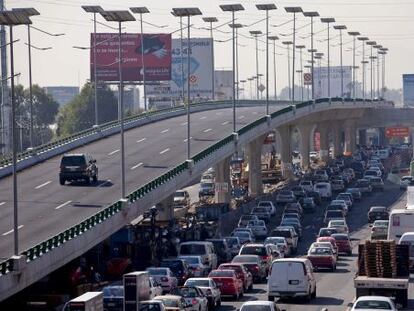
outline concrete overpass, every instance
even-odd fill
[[[335,154],[340,154],[339,133],[344,128],[346,132],[346,147],[350,152],[354,148],[358,120],[375,112],[385,115],[396,110],[390,102],[342,101],[338,99],[302,103],[292,106],[272,106],[271,115],[265,116],[263,102],[241,102],[237,112],[237,133],[232,133],[232,112],[229,104],[199,106],[192,114],[192,161],[186,161],[186,130],[183,112],[170,115],[164,118],[154,117],[157,122],[144,122],[130,127],[126,134],[127,189],[129,194],[127,198],[119,200],[120,187],[119,156],[117,125],[112,126],[108,135],[101,133],[83,135],[89,137],[85,145],[80,145],[72,140],[35,155],[22,156],[19,164],[22,170],[19,174],[20,228],[22,255],[7,260],[0,264],[0,300],[7,298],[82,254],[139,216],[152,205],[158,204],[163,211],[162,217],[170,219],[172,211],[168,208],[171,196],[178,189],[184,187],[192,180],[197,179],[209,167],[217,165],[218,172],[224,171],[232,154],[241,146],[245,147],[249,155],[250,167],[249,190],[253,195],[261,192],[260,152],[264,137],[275,128],[281,137],[281,156],[285,175],[289,177],[291,157],[290,134],[293,128],[297,127],[302,135],[301,152],[304,156],[303,165],[307,166],[309,162],[310,139],[312,130],[316,125],[321,134],[322,155],[326,158],[328,153],[329,133],[335,128]],[[88,187],[76,185],[61,187],[57,181],[59,154],[68,150],[75,152],[88,152],[96,156],[100,169],[100,183]],[[12,205],[10,176],[0,180],[0,203],[2,207],[2,216],[0,220],[0,256],[7,259],[12,253]],[[228,174],[217,174],[217,182],[228,181]],[[219,200],[227,200],[223,195]],[[3,169],[8,170],[7,162]]]

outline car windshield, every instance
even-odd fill
[[[314,255],[332,255],[332,250],[329,248],[321,248],[317,247],[319,248],[312,248],[309,252],[309,254]]]
[[[333,210],[329,210],[328,212],[327,210],[326,217],[330,218],[329,217],[333,218],[337,217],[339,218],[343,218],[343,214],[342,211]]]
[[[239,310],[242,311],[271,311],[271,310],[270,306],[266,305],[248,305],[246,306],[241,306],[243,307]]]
[[[198,297],[198,293],[195,287],[183,287],[179,288],[176,288],[170,292],[173,295],[181,296],[185,298],[193,298]]]
[[[78,166],[85,165],[85,157],[83,156],[65,156],[62,158],[61,165],[64,166]]]
[[[205,189],[210,189],[214,186],[213,185],[212,183],[201,183],[200,186],[200,188]]]
[[[183,268],[183,265],[181,261],[179,260],[168,260],[166,261],[161,261],[161,262],[160,266],[170,268],[171,271],[175,273],[180,272],[182,272]]]
[[[200,259],[200,257],[183,257],[182,260],[183,260],[188,264],[197,264],[201,262]]]
[[[270,207],[271,205],[271,203],[269,202],[259,202],[258,206],[263,207]]]
[[[361,309],[380,310],[392,310],[392,307],[388,302],[384,301],[368,300],[370,301],[360,301],[355,304],[354,309]]]
[[[148,268],[147,270],[150,275],[152,276],[159,275],[166,276],[167,274],[167,269],[153,268]]]
[[[199,279],[190,279],[186,281],[186,285],[189,286],[210,287],[210,284],[208,279],[203,279],[205,280]]]
[[[185,196],[184,192],[180,191],[176,191],[178,192],[175,192],[174,196],[177,197],[185,197]]]
[[[333,229],[320,229],[319,236],[322,237],[330,236],[335,233],[337,233],[337,230]]]
[[[280,191],[280,193],[278,194],[286,196],[290,196],[293,194],[289,191]]]
[[[265,256],[266,254],[266,248],[264,247],[256,246],[258,247],[252,246],[244,246],[240,252],[240,254],[245,255],[254,255]]]
[[[257,207],[253,208],[252,214],[253,213],[266,213],[268,212],[266,208],[262,207]]]
[[[106,297],[124,297],[124,290],[123,286],[119,285],[121,286],[112,286],[104,287],[103,290],[103,296]]]
[[[249,232],[241,231],[237,231],[233,233],[233,235],[239,237],[246,238],[250,237],[250,236]]]
[[[163,303],[165,307],[176,308],[180,307],[179,306],[179,301],[178,299],[174,299],[164,298],[163,296],[162,303]]]
[[[378,220],[374,222],[373,226],[376,227],[388,227],[388,223],[389,225],[388,221],[383,221],[385,220],[379,221]]]
[[[264,244],[283,244],[285,243],[285,239],[281,237],[269,237],[265,239]]]
[[[357,184],[359,187],[367,187],[369,186],[369,182],[367,181],[358,181]]]
[[[324,184],[318,184],[314,187],[317,189],[325,189],[327,186]]]
[[[180,252],[181,255],[204,255],[205,253],[205,249],[204,245],[194,244],[183,244],[185,245],[181,245]]]
[[[257,263],[258,261],[257,257],[251,256],[237,256],[233,258],[232,262],[237,263]]]
[[[160,305],[158,303],[144,302],[139,304],[139,311],[161,311]]]
[[[276,230],[271,233],[274,235],[280,236],[286,238],[292,237],[291,236],[291,232],[288,230]]]
[[[233,246],[238,244],[238,242],[237,238],[226,238],[227,243],[229,247],[233,247]]]
[[[336,240],[338,240],[343,241],[348,240],[348,236],[347,235],[337,234],[332,234],[331,237],[332,237]]]
[[[233,277],[234,275],[234,271],[222,270],[215,270],[210,272],[209,277]]]
[[[242,215],[240,219],[243,220],[250,220],[256,218],[254,215]]]

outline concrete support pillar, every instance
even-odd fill
[[[327,162],[329,159],[329,129],[328,124],[322,123],[318,125],[318,129],[320,134],[320,158],[322,162]]]
[[[248,182],[249,194],[254,197],[263,193],[262,175],[261,168],[261,158],[263,142],[267,135],[262,135],[254,140],[248,144],[247,148],[249,164],[249,178]]]
[[[335,158],[342,155],[343,154],[342,139],[342,131],[343,125],[339,123],[336,123],[333,128],[333,137],[334,149],[334,153],[333,155]]]
[[[353,122],[349,122],[345,124],[345,151],[348,153],[352,153],[355,151],[356,147],[356,130],[355,123]]]
[[[157,221],[169,221],[173,219],[174,217],[173,197],[173,195],[170,195],[170,196],[158,203],[156,206],[158,213],[157,218],[156,216]]]
[[[284,178],[287,179],[293,179],[294,175],[293,176],[292,165],[292,161],[291,138],[291,130],[290,126],[282,126],[276,129],[279,133],[281,138],[282,145],[281,146],[281,157],[282,173]]]
[[[358,144],[361,146],[367,145],[367,130],[365,129],[359,129],[358,132],[359,139],[358,140]]]
[[[215,196],[215,203],[230,203],[230,192],[231,188],[230,171],[230,158],[228,157],[218,163],[215,167],[215,181],[216,185]]]
[[[385,146],[387,144],[385,132],[385,128],[384,127],[380,127],[379,129],[378,127],[378,142],[379,146]]]
[[[310,149],[310,138],[312,133],[313,125],[304,123],[297,126],[298,129],[300,134],[301,139],[300,144],[301,164],[302,168],[306,170],[309,168],[310,162],[310,158],[309,154],[311,150]]]

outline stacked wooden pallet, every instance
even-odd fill
[[[396,246],[395,241],[384,241],[386,240],[371,241],[367,240],[363,248],[363,262],[365,275],[369,277],[394,278],[397,276],[397,265]]]

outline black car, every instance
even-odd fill
[[[187,264],[184,260],[178,259],[165,259],[160,262],[160,267],[170,268],[170,269],[174,275],[177,279],[179,285],[183,285],[187,279],[191,277],[191,273]]]
[[[204,182],[200,184],[199,195],[200,199],[201,198],[205,196],[214,196],[215,192],[214,185],[214,183],[206,182]]]
[[[217,254],[218,264],[229,262],[231,259],[231,252],[226,240],[227,239],[222,239],[218,238],[216,239],[207,239],[206,241],[212,242],[216,253]]]
[[[311,212],[311,213],[315,212],[316,208],[316,205],[313,198],[311,197],[305,197],[301,205],[305,213],[306,212]]]
[[[313,198],[313,199],[315,203],[315,204],[319,206],[322,202],[321,196],[320,196],[319,192],[314,191],[311,191],[307,192],[307,197],[309,197]]]
[[[102,293],[103,291],[103,304],[104,310],[109,311],[118,311],[123,309],[124,299],[124,287],[122,283],[121,282],[118,282],[111,284],[103,288]]]
[[[389,218],[389,214],[386,207],[382,206],[373,206],[375,207],[371,207],[368,213],[368,221],[369,223],[373,223],[376,220],[388,220]]]
[[[66,181],[72,181],[83,180],[87,183],[90,183],[91,179],[96,183],[98,179],[98,168],[96,165],[96,160],[87,154],[67,154],[62,157],[60,165],[59,181],[61,185],[64,185]]]

